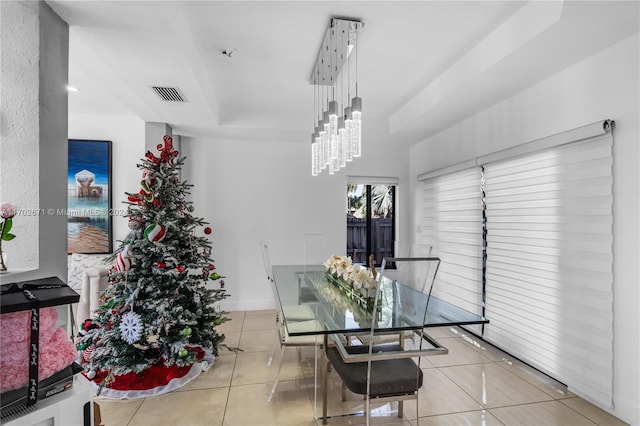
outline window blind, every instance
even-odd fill
[[[613,395],[613,178],[612,134],[601,136],[514,158],[486,164],[484,168],[487,226],[486,313],[489,322],[483,338],[568,385],[571,391],[603,406],[611,406]]]
[[[481,179],[480,167],[473,167],[444,175],[429,178],[423,181],[423,196],[421,230],[421,244],[433,247],[432,255],[440,258],[441,262],[432,294],[472,312],[482,314],[482,236]]]

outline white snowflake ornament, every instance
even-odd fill
[[[132,344],[140,339],[141,335],[142,335],[143,327],[140,315],[137,314],[132,311],[129,311],[122,316],[121,322],[119,327],[122,339],[126,341],[127,343]]]

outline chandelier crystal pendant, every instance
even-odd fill
[[[340,117],[338,120],[338,141],[339,149],[340,167],[345,167],[346,165],[347,153],[349,149],[348,143],[345,142],[345,131],[346,133],[345,126],[344,117]]]
[[[344,145],[346,146],[347,154],[347,161],[352,161],[354,157],[353,154],[354,150],[351,141],[351,136],[353,121],[351,106],[347,106],[344,111],[344,115],[345,131],[343,137]]]
[[[321,172],[320,165],[320,140],[318,127],[317,125],[314,127],[314,131],[311,135],[312,167],[312,175],[317,176]],[[315,107],[316,109],[316,91],[314,86],[314,119],[315,121],[316,112]]]
[[[333,175],[354,159],[362,155],[362,100],[358,95],[357,66],[357,42],[358,36],[364,25],[361,21],[347,18],[331,18],[323,39],[311,76],[310,83],[314,85],[314,130],[311,136],[312,175],[316,176],[326,169]],[[354,81],[355,97],[351,98],[351,74],[352,62],[355,66],[355,77]],[[347,81],[346,98],[343,97],[345,76]],[[340,91],[336,99],[336,87],[340,81]],[[345,106],[344,110],[340,109],[339,102]],[[355,61],[350,59],[355,55]],[[316,96],[316,89],[320,96]]]
[[[362,99],[356,96],[352,99],[351,110],[352,115],[351,134],[351,140],[352,154],[355,159],[361,156],[361,125],[362,103]]]
[[[323,126],[323,130],[320,132],[322,141],[324,161],[325,166],[330,165],[331,159],[331,146],[330,125],[328,111],[323,111],[323,117],[321,125]]]
[[[316,176],[318,175],[320,171],[318,167],[318,155],[319,157],[318,149],[318,145],[316,140],[316,136],[315,132],[311,134],[311,139],[312,155],[311,160],[312,172],[312,176]]]
[[[339,147],[338,146],[338,107],[336,101],[329,102],[328,111],[329,125],[328,130],[331,143],[330,155],[332,160],[336,159],[338,156]]]

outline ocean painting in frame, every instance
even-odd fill
[[[68,205],[67,209],[68,231],[68,253],[106,254],[113,251],[112,239],[111,192],[111,141],[70,139],[68,145]]]

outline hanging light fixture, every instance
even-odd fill
[[[311,137],[312,176],[316,176],[328,167],[329,175],[338,171],[354,158],[361,157],[361,137],[362,99],[358,97],[357,64],[357,38],[364,25],[360,20],[340,18],[331,18],[315,62],[310,81],[322,93],[318,97],[314,89],[314,130]],[[355,52],[355,97],[351,99],[351,80],[350,76],[351,56]],[[336,98],[336,87],[340,77],[340,88],[339,99],[346,107],[342,110]],[[345,72],[345,63],[347,76],[347,99],[343,99]]]
[[[319,166],[320,162],[319,142],[320,142],[317,124],[314,128],[314,131],[311,135],[311,145],[312,159],[311,157],[312,175],[317,176],[321,171]],[[314,121],[315,123],[316,111],[316,87],[314,84]]]
[[[352,120],[351,107],[349,106],[350,90],[350,62],[347,62],[347,100],[344,102],[344,87],[345,73],[341,72],[341,98],[342,98],[345,106],[341,123],[340,132],[344,152],[345,164],[353,160],[353,152],[351,144],[351,132]],[[348,39],[349,35],[347,33],[347,49],[348,47]],[[350,55],[347,56],[347,61],[349,61]],[[343,44],[345,40],[341,40],[341,44]]]
[[[355,44],[354,51],[355,49],[355,67],[356,71],[355,80],[355,96],[351,101],[351,110],[353,121],[351,129],[351,135],[352,139],[351,143],[353,155],[356,158],[361,156],[361,125],[362,103],[362,99],[358,95],[358,53],[357,44],[358,38],[356,33],[354,42]]]

